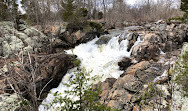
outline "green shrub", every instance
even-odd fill
[[[102,19],[103,17],[103,12],[99,11],[101,12],[98,12],[98,19]]]
[[[60,108],[57,109],[60,109],[62,111],[119,111],[115,109],[110,109],[112,108],[105,106],[107,105],[101,105],[99,101],[99,96],[101,93],[101,92],[100,88],[92,89],[92,84],[89,84],[89,81],[94,81],[98,78],[97,77],[93,77],[91,78],[89,73],[87,73],[85,69],[79,67],[78,63],[80,63],[80,61],[76,59],[75,64],[78,65],[77,70],[73,73],[76,75],[72,78],[71,79],[69,83],[62,83],[67,87],[72,87],[71,90],[67,90],[63,93],[66,93],[66,96],[64,97],[61,96],[61,93],[57,92],[52,94],[56,97],[50,105],[46,105],[47,107],[48,108],[54,106],[52,105],[57,103],[61,104]],[[69,96],[71,95],[78,98],[77,100],[72,100],[74,99]]]
[[[102,25],[98,24],[100,23],[93,22],[89,22],[90,27],[94,30],[98,32],[102,32]]]
[[[82,17],[86,17],[88,14],[88,10],[85,8],[81,8],[79,11],[79,12]]]
[[[167,21],[167,23],[170,23],[171,20],[178,20],[182,22],[180,23],[184,23],[187,22],[188,16],[186,13],[181,17],[179,17],[169,18]]]

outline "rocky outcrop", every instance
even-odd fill
[[[188,43],[185,43],[183,47],[181,53],[179,57],[176,65],[175,66],[172,78],[172,81],[170,82],[174,83],[172,85],[173,89],[172,96],[172,100],[171,111],[186,111],[188,108],[188,99],[187,86],[188,88],[187,83],[188,72],[187,74],[188,69],[187,64],[188,58],[187,53],[188,55]]]
[[[128,37],[129,43],[129,49],[132,48],[131,58],[123,58],[118,64],[121,70],[124,70],[124,72],[111,86],[106,89],[102,89],[102,92],[100,96],[100,100],[101,104],[106,104],[106,105],[114,108],[121,109],[127,111],[145,111],[162,110],[181,111],[186,110],[186,106],[187,102],[185,102],[186,98],[180,97],[181,94],[179,93],[181,89],[180,87],[175,87],[174,98],[175,102],[172,104],[172,94],[171,96],[172,87],[172,83],[168,81],[170,81],[173,75],[172,71],[176,62],[178,56],[183,43],[187,41],[187,24],[174,24],[168,25],[164,22],[159,22],[161,23],[149,24],[149,25],[137,30],[132,30],[133,33],[139,33],[142,40],[144,40],[139,43],[133,42],[133,45],[129,42],[134,39],[132,37]],[[173,105],[173,108],[170,108],[171,105]],[[99,85],[104,84],[103,82]],[[135,40],[137,39],[135,35]]]
[[[75,47],[77,45],[82,44],[80,43],[85,43],[94,39],[95,38],[101,36],[99,35],[109,34],[107,30],[104,30],[101,24],[93,22],[88,22],[84,21],[86,22],[74,23],[70,23],[64,28],[60,27],[55,36],[56,36],[55,40],[52,47],[55,49],[69,49]]]
[[[45,49],[49,42],[48,38],[42,33],[34,28],[30,27],[27,26],[27,27],[20,31],[14,28],[14,23],[10,22],[1,22],[0,25],[0,31],[1,35],[0,40],[0,52],[1,56],[12,56],[17,53],[19,54],[21,52],[41,52]]]
[[[125,70],[124,74],[116,80],[113,84],[114,85],[109,85],[108,84],[108,88],[103,88],[100,97],[100,103],[114,108],[121,109],[129,111],[135,111],[140,110],[138,111],[143,111],[148,110],[146,111],[151,111],[154,109],[160,109],[167,110],[170,104],[169,102],[171,97],[170,92],[169,93],[170,88],[168,85],[168,80],[166,80],[162,82],[155,82],[157,77],[160,81],[159,77],[164,77],[164,73],[168,70],[169,70],[169,67],[165,67],[160,63],[154,62],[142,61],[142,62],[132,65]],[[104,82],[99,84],[103,87],[107,87]],[[170,58],[169,60],[166,61],[170,61]]]
[[[187,29],[188,31],[188,25],[186,24],[172,24],[168,25],[164,22],[160,23],[153,23],[145,25],[145,27],[140,30],[129,30],[132,31],[135,33],[137,32],[141,34],[141,37],[144,41],[136,45],[132,48],[132,51],[131,55],[138,61],[147,60],[152,60],[150,59],[157,60],[158,60],[159,55],[164,52],[170,52],[178,49],[182,47],[183,42],[187,42],[188,38],[188,34]],[[130,46],[132,47],[132,43],[131,45],[130,41],[128,46]]]
[[[68,69],[72,68],[73,66],[73,57],[64,53],[57,53],[59,54],[41,55],[33,55],[26,57],[23,58],[24,61],[23,64],[18,62],[19,61],[18,59],[14,60],[16,59],[9,60],[9,64],[3,67],[4,69],[5,70],[1,69],[2,73],[1,76],[5,76],[7,72],[8,75],[6,75],[14,78],[1,78],[1,83],[4,84],[4,88],[2,84],[1,87],[3,87],[3,91],[7,93],[10,93],[12,89],[13,90],[10,86],[12,84],[8,84],[6,83],[7,79],[11,83],[18,87],[17,91],[20,92],[26,92],[22,94],[24,95],[22,96],[29,100],[32,98],[32,93],[30,94],[29,90],[33,90],[34,86],[35,86],[37,95],[37,97],[40,97],[40,99],[44,99],[49,91],[53,88],[57,87],[61,81],[64,75],[67,73]],[[12,73],[9,72],[11,71]],[[30,78],[33,77],[35,78]]]

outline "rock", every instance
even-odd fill
[[[139,35],[138,33],[130,33],[127,37],[127,39],[129,42],[128,46],[127,51],[131,51],[130,50],[134,44],[136,42]]]
[[[144,39],[146,40],[144,41],[147,41],[151,43],[156,43],[157,44],[162,43],[162,38],[158,35],[156,34],[158,33],[148,33],[150,34],[146,34]]]
[[[106,102],[109,95],[109,92],[111,91],[107,90],[102,90],[102,92],[99,96],[100,98],[100,102],[101,104],[105,104],[105,102]]]
[[[139,80],[138,82],[138,79],[134,77],[135,76],[128,74],[130,75],[126,75],[122,78],[118,78],[118,80],[114,83],[113,88],[120,89],[125,89],[132,92],[136,92],[140,90],[141,88],[142,90],[142,84]]]
[[[132,97],[131,93],[130,95],[126,90],[115,90],[112,94],[111,92],[111,96],[109,93],[109,97],[111,98],[109,102],[108,101],[107,106],[109,106],[113,108],[120,109],[122,110],[123,109],[126,111],[128,110],[129,111],[133,108],[132,107],[130,104],[128,104],[130,101]]]
[[[162,75],[157,77],[157,78],[154,79],[154,82],[160,83],[164,83],[168,81],[169,79],[167,70],[165,70]]]
[[[111,39],[111,37],[107,36],[102,36],[99,38],[100,39],[96,41],[97,46],[98,45],[107,44]]]
[[[160,54],[160,48],[158,44],[147,42],[149,41],[144,41],[146,42],[143,42],[139,44],[134,47],[133,48],[131,55],[134,57],[136,57],[134,58],[138,61],[147,60],[155,59],[154,60],[159,59],[157,58]]]
[[[81,39],[85,34],[85,33],[80,30],[78,30],[78,31],[74,33],[75,37],[75,38],[77,41]]]
[[[167,25],[165,24],[160,24],[159,27],[160,32],[161,31],[166,29]]]
[[[64,26],[60,26],[55,34],[56,37],[58,37],[63,33],[66,31],[66,27]]]
[[[139,33],[131,33],[127,36],[127,40],[130,41],[131,40],[136,41],[139,35],[137,34]]]
[[[76,40],[74,35],[71,35],[68,31],[64,31],[66,32],[61,33],[58,38],[62,40],[63,41],[67,42],[67,43],[72,45],[76,43]]]
[[[1,98],[0,101],[0,107],[1,111],[6,111],[10,110],[14,111],[18,106],[19,108],[20,101],[19,100],[19,96],[16,94],[11,94],[13,95],[8,94],[4,93],[6,94],[1,94],[0,97]],[[12,105],[13,104],[15,105]]]
[[[14,82],[17,83],[18,86],[20,91],[25,93],[23,93],[24,98],[30,100],[31,98],[31,96],[29,92],[27,92],[28,90],[29,89],[33,87],[31,82],[30,79],[26,79],[30,77],[31,77],[32,73],[31,70],[31,66],[35,67],[35,83],[37,96],[38,98],[40,94],[41,99],[44,99],[47,95],[44,94],[48,93],[52,88],[56,88],[58,86],[62,79],[65,74],[67,73],[68,69],[72,68],[73,67],[73,63],[71,62],[73,59],[73,57],[64,53],[57,53],[59,54],[40,55],[30,55],[30,60],[29,57],[25,57],[23,58],[24,64],[17,62],[19,60],[11,59],[13,60],[9,60],[9,62],[12,67],[12,72],[14,73],[7,73],[9,76],[13,76],[17,79],[14,79]],[[2,79],[2,78],[0,79],[5,80],[5,84],[8,86],[10,86],[6,84],[6,78]],[[28,62],[31,61],[31,64]],[[22,78],[25,77],[24,79]],[[44,87],[45,85],[45,89]]]
[[[119,109],[123,109],[123,105],[124,106],[120,101],[116,100],[112,100],[106,105],[109,107]]]
[[[121,59],[119,63],[118,61],[118,65],[120,68],[120,70],[126,70],[132,63],[131,64],[132,60],[130,58],[126,57],[125,57]]]
[[[64,75],[67,73],[68,69],[72,68],[73,66],[72,62],[71,62],[73,58],[72,56],[68,55],[67,55],[64,53],[58,53],[60,54],[47,55],[42,57],[41,60],[41,67],[39,73],[40,74],[37,78],[37,83],[36,81],[37,87],[37,91],[40,91],[46,83],[50,81],[50,79],[53,79],[49,85],[45,88],[44,92],[47,91],[47,92],[53,88],[57,87],[61,81]]]
[[[65,49],[71,46],[70,45],[70,44],[64,41],[61,41],[63,40],[56,38],[58,39],[54,39],[56,40],[52,42],[52,45],[53,49],[60,48],[64,48]]]
[[[112,89],[112,87],[116,80],[115,78],[108,78],[103,82],[98,82],[98,83],[93,85],[92,88],[94,89],[99,88],[103,91],[104,90],[108,90]]]
[[[101,85],[101,90],[110,90],[117,79],[113,78],[107,78]]]
[[[1,50],[3,52],[1,52],[3,56],[12,56],[16,54],[16,53],[18,54],[24,52],[30,52],[34,51],[39,52],[44,51],[42,50],[47,49],[47,44],[49,44],[49,41],[47,37],[42,33],[34,28],[30,27],[25,27],[27,28],[22,31],[17,31],[13,26],[12,28],[13,23],[11,22],[1,22],[0,29],[0,33],[2,33],[2,36],[0,41],[3,42],[0,44]]]
[[[162,66],[157,64],[151,64],[148,66],[143,68],[136,71],[135,76],[136,78],[137,76],[138,80],[144,83],[149,83],[153,81],[155,81],[153,80],[163,72],[161,72],[162,70]]]
[[[127,69],[124,73],[124,75],[126,75],[130,74],[134,76],[137,70],[138,72],[139,69],[143,69],[144,67],[148,67],[150,63],[147,61],[141,61],[143,62],[138,63],[135,65],[133,65],[127,68]]]
[[[136,78],[132,75],[126,75],[122,78],[125,82],[125,84],[123,84],[123,87],[127,90],[133,92],[137,92],[143,88],[142,83],[143,82],[138,81],[137,78]]]
[[[85,43],[94,39],[95,38],[100,36],[100,33],[96,32],[90,32],[86,33],[80,40],[79,39],[77,43],[79,44],[80,43]]]
[[[186,111],[188,108],[188,96],[187,96],[188,94],[186,90],[187,86],[187,72],[186,74],[187,66],[186,68],[187,62],[187,55],[186,57],[188,50],[188,43],[185,43],[182,48],[180,56],[175,67],[174,68],[174,69],[177,68],[181,68],[181,70],[174,70],[173,74],[172,79],[173,80],[177,80],[175,81],[172,81],[173,83],[172,101],[172,105],[171,110],[174,111]],[[178,64],[181,64],[181,67],[178,67]],[[183,56],[184,56],[184,60],[180,57]],[[178,82],[175,82],[178,80],[179,81],[179,84],[176,83]],[[179,76],[180,78],[180,79],[176,79],[178,78],[176,77]],[[182,78],[180,75],[183,75]],[[184,75],[182,74],[183,72],[184,74]]]

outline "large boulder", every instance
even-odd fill
[[[106,36],[102,36],[99,38],[100,39],[96,41],[96,44],[99,45],[106,44],[110,41],[112,37]]]
[[[132,60],[130,58],[126,57],[122,58],[118,63],[119,68],[120,66],[120,70],[125,70],[132,64]]]
[[[149,41],[144,41],[146,42],[143,42],[133,47],[133,49],[131,53],[132,56],[138,61],[146,60],[150,60],[152,59],[156,60],[159,58],[157,58],[160,54],[160,48],[158,44],[147,42]]]

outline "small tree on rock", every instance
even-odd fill
[[[184,17],[186,20],[188,17],[188,0],[181,0],[181,5],[180,9],[185,12]]]

